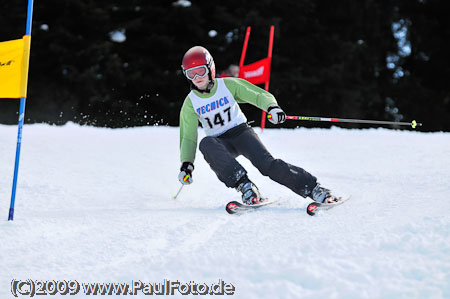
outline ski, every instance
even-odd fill
[[[255,211],[260,208],[277,202],[278,201],[271,201],[267,200],[258,204],[250,205],[244,204],[240,202],[236,201],[232,201],[227,204],[225,208],[229,214],[243,214],[249,212]],[[306,210],[309,215],[313,216],[320,210],[328,210],[340,205],[350,199],[349,197],[340,201],[340,202],[328,204],[329,203],[323,203],[313,202],[308,205]]]
[[[308,215],[313,216],[319,211],[322,210],[328,210],[340,205],[350,199],[350,197],[348,197],[336,203],[325,203],[313,202],[308,205],[306,211]]]
[[[232,201],[227,204],[226,207],[226,211],[230,214],[240,214],[248,212],[254,211],[259,208],[265,206],[275,203],[277,201],[272,201],[266,200],[262,202],[257,204],[251,205],[244,204],[236,201]]]

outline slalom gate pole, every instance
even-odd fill
[[[318,117],[300,116],[286,116],[286,119],[292,120],[309,121],[331,122],[344,123],[355,123],[366,124],[389,125],[410,126],[415,129],[418,126],[422,126],[422,123],[418,123],[414,120],[411,122],[399,122],[387,121],[369,120],[353,119],[331,118]]]
[[[8,221],[13,221],[14,217],[14,210],[16,194],[18,174],[20,157],[23,128],[25,116],[26,94],[28,79],[28,70],[30,50],[31,32],[32,26],[33,4],[33,0],[28,0],[26,29],[27,43],[26,47],[28,48],[24,52],[24,60],[25,78],[26,79],[22,78],[22,83],[21,89],[25,91],[25,96],[20,98],[20,103],[18,125],[18,134],[16,150],[15,163],[13,179],[13,183],[11,197],[10,207],[8,217]],[[22,76],[24,75],[22,72]]]
[[[246,32],[244,44],[243,49],[242,51],[239,65],[240,69],[242,69],[244,62],[246,54],[248,43],[249,38],[251,30],[251,28],[249,25],[246,30]]]
[[[18,174],[20,158],[21,146],[22,135],[24,120],[25,109],[26,99],[22,97],[20,100],[19,117],[18,131],[18,135],[16,149],[15,163],[13,179],[13,183],[11,197],[10,207],[8,217],[8,221],[13,221],[14,217],[14,210],[16,194],[17,186]]]
[[[263,88],[267,91],[269,91],[270,78],[271,68],[272,53],[273,47],[274,30],[274,26],[273,24],[270,28],[269,44],[268,49],[268,56],[267,56],[270,60],[268,74],[267,80],[265,83],[265,88]],[[262,112],[261,125],[261,130],[263,131],[265,127],[266,113],[267,112],[263,110]]]

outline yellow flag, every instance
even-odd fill
[[[26,97],[27,90],[28,68],[31,36],[27,35],[21,39],[3,42],[0,42],[0,98],[15,98]]]

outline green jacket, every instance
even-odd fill
[[[183,105],[180,112],[180,158],[181,162],[194,162],[197,146],[197,139],[198,135],[197,131],[199,118],[193,107],[193,105],[188,95],[184,101]],[[237,103],[249,103],[265,111],[272,105],[278,105],[274,96],[270,93],[242,79],[229,77],[227,78],[223,78],[226,88],[231,92]],[[201,93],[194,90],[195,94],[207,102],[213,98],[217,89],[217,82],[215,82],[214,86],[210,93]]]

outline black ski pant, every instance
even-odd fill
[[[208,136],[202,139],[199,146],[200,151],[203,153],[205,159],[220,180],[228,187],[235,188],[240,179],[246,175],[247,171],[239,163],[235,158],[241,155],[249,159],[254,166],[264,175],[277,182],[287,187],[296,193],[304,197],[308,196],[317,183],[316,177],[299,167],[287,163],[280,159],[275,159],[272,156],[261,142],[259,138],[252,128],[246,124],[242,124],[217,137]]]

